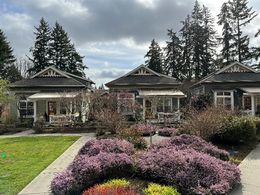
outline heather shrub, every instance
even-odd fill
[[[120,130],[118,135],[120,139],[121,138],[124,139],[128,141],[133,144],[135,148],[139,149],[143,149],[147,148],[147,143],[143,137],[142,138],[142,133],[141,133],[137,130],[133,128],[125,128],[121,130]]]
[[[253,118],[248,117],[234,116],[228,116],[230,117],[226,117],[224,121],[224,125],[223,132],[219,133],[218,136],[222,142],[230,143],[234,143],[247,142],[255,138],[256,134],[256,125]]]
[[[190,148],[195,150],[196,151],[204,153],[222,160],[229,160],[229,154],[227,151],[220,149],[219,148],[197,136],[184,134],[183,135],[177,136],[175,136],[169,139],[161,141],[161,142],[156,145],[153,146],[153,148],[175,148],[179,150],[188,149]]]
[[[167,136],[168,137],[176,135],[178,131],[177,130],[176,128],[170,127],[172,128],[164,127],[166,128],[162,128],[158,130],[158,135],[163,136]]]
[[[154,135],[156,131],[156,126],[148,124],[142,123],[137,123],[139,124],[132,125],[131,128],[136,130],[142,134],[144,136]]]
[[[51,183],[51,189],[54,194],[61,195],[72,193],[74,192],[72,191],[77,191],[78,188],[77,183],[70,169],[66,169],[66,170],[60,173],[55,176]]]
[[[80,150],[78,154],[81,155],[95,156],[101,152],[116,153],[125,153],[129,155],[134,153],[134,145],[125,140],[114,138],[116,139],[104,139],[96,140],[98,139],[93,139],[87,142]]]
[[[169,185],[177,185],[183,194],[193,193],[191,194],[225,194],[231,190],[234,186],[240,182],[240,172],[238,168],[234,165],[203,153],[198,152],[192,149],[187,149],[179,150],[175,148],[159,148],[155,149],[151,149],[140,156],[137,162],[138,172],[139,176],[144,178],[156,182],[160,182]]]
[[[190,109],[185,115],[185,119],[186,119],[180,126],[180,131],[183,133],[191,134],[199,136],[206,140],[210,140],[214,135],[219,133],[222,132],[224,124],[224,120],[227,115],[229,115],[229,113],[223,108],[218,107],[218,108],[214,107],[208,107],[202,110]]]
[[[144,194],[147,195],[180,195],[180,193],[178,193],[178,192],[174,187],[161,185],[153,183],[152,183],[150,184],[149,184],[147,188],[143,190]]]

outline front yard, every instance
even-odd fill
[[[16,194],[20,191],[35,177],[52,162],[59,156],[72,144],[80,137],[61,137],[30,137],[8,138],[0,139],[0,179],[0,194]]]

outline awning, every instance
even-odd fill
[[[44,100],[45,99],[55,99],[70,98],[74,98],[80,93],[78,92],[60,92],[62,93],[56,92],[52,92],[54,93],[37,93],[32,95],[27,98],[31,100],[36,100],[40,99]]]
[[[242,90],[246,92],[247,93],[256,94],[260,94],[260,88],[255,88],[257,87],[253,88],[239,88]]]
[[[185,97],[185,94],[179,90],[140,90],[139,92],[139,96],[172,96]]]

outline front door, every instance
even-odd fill
[[[56,102],[52,101],[51,101],[49,102],[48,103],[48,116],[52,115],[56,115],[57,110],[57,106]]]
[[[145,119],[149,119],[153,118],[152,107],[152,102],[149,100],[145,100]]]

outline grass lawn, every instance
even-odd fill
[[[70,145],[74,143],[79,137],[62,136],[57,137],[53,137],[28,137],[10,138],[6,138],[0,139],[0,194],[5,194],[11,195],[16,194],[20,191],[36,176],[67,149]]]

